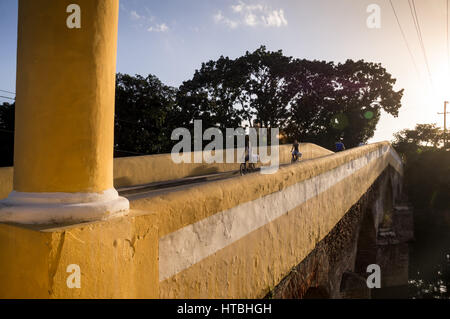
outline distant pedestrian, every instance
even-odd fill
[[[341,152],[346,150],[344,149],[346,149],[344,144],[341,138],[340,140],[335,143],[336,147],[336,152]]]
[[[298,161],[301,157],[302,155],[299,150],[299,144],[298,140],[295,140],[292,146],[291,150],[292,158],[291,162],[293,163]]]

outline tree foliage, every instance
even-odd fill
[[[405,181],[407,186],[409,197],[415,207],[422,208],[429,208],[446,209],[450,208],[450,203],[448,199],[450,195],[450,153],[444,149],[442,141],[443,137],[443,131],[435,124],[417,124],[415,129],[405,129],[395,134],[393,145],[402,156],[405,163]]]
[[[192,79],[183,83],[179,89],[177,96],[177,113],[176,118],[178,126],[188,128],[192,126],[194,120],[203,120],[203,127],[233,128],[241,126],[242,117],[242,111],[239,111],[235,106],[239,98],[239,87],[242,87],[243,82],[239,74],[239,69],[235,68],[233,62],[228,58],[221,57],[216,61],[211,61],[202,64],[201,69],[196,71]]]
[[[443,131],[435,124],[417,124],[415,129],[405,129],[399,132],[394,134],[394,139],[393,144],[397,151],[405,155],[409,155],[415,153],[419,153],[423,151],[431,148],[436,149],[440,146],[443,139]]]
[[[244,125],[251,125],[255,122],[264,127],[271,128],[279,128],[290,141],[295,139],[316,143],[326,147],[332,147],[337,139],[343,138],[346,145],[351,147],[367,141],[373,136],[382,111],[397,117],[404,90],[394,91],[395,79],[379,64],[348,60],[344,63],[335,64],[331,62],[302,60],[284,56],[282,51],[270,52],[263,46],[255,51],[233,60],[221,56],[218,60],[204,63],[191,80],[184,82],[178,93],[177,101],[180,109],[185,111],[182,123],[191,123],[196,119],[201,119],[210,126],[224,127]]]
[[[150,75],[145,78],[139,75],[133,76],[122,74],[118,74],[116,83],[115,120],[115,145],[116,155],[130,155],[151,154],[167,152],[170,150],[171,142],[171,128],[169,124],[172,120],[170,117],[175,107],[175,89],[162,84],[160,80],[154,76]]]

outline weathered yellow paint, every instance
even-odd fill
[[[0,224],[0,298],[41,298],[45,299],[72,298],[157,298],[159,294],[158,267],[158,244],[155,215],[134,211],[125,217],[106,221],[52,229],[32,229]],[[68,276],[67,267],[72,264],[80,265],[81,272],[81,289],[69,289],[66,283]]]
[[[75,1],[81,8],[81,29],[69,29],[66,25],[68,14],[65,9],[74,1],[66,0],[19,0],[19,9],[16,117],[14,189],[21,192],[100,192],[113,187],[113,138],[115,78],[119,0],[102,1],[82,0]]]
[[[368,154],[380,148],[389,146],[388,142],[370,145],[334,155],[310,160],[298,165],[289,166],[272,175],[252,175],[213,183],[203,186],[132,202],[132,206],[138,210],[122,218],[64,228],[34,230],[8,225],[0,225],[0,298],[207,298],[217,297],[238,298],[262,297],[289,272],[291,268],[299,263],[359,199],[387,166],[391,165],[401,173],[401,166],[387,153],[367,166],[279,218],[244,237],[165,281],[159,282],[158,269],[158,239],[175,231],[222,211],[285,189],[289,186],[313,177]],[[82,270],[82,289],[68,289],[65,282],[67,278],[66,267],[71,264],[79,264]]]

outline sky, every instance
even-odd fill
[[[393,133],[405,128],[412,128],[418,123],[436,123],[442,127],[443,118],[436,113],[443,111],[444,100],[450,99],[449,61],[447,25],[447,0],[415,0],[416,8],[424,51],[420,43],[408,0],[391,0],[405,35],[404,40],[389,0],[179,0],[120,0],[117,71],[122,73],[146,75],[153,74],[167,85],[178,86],[184,81],[190,79],[202,63],[223,55],[235,58],[264,45],[270,50],[283,50],[286,56],[340,62],[350,59],[381,63],[397,81],[395,89],[406,89],[398,119],[383,113],[372,142],[393,139]],[[17,28],[17,0],[0,0],[0,89],[15,92]],[[379,28],[369,28],[367,23],[368,17],[373,17],[374,11],[368,11],[372,4],[380,8]],[[0,91],[0,96],[13,96]],[[8,100],[0,97],[0,103]]]

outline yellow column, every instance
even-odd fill
[[[27,223],[37,223],[92,220],[126,211],[129,205],[125,199],[119,197],[113,186],[114,103],[119,0],[19,0],[16,117],[14,192],[0,205],[0,220]]]

